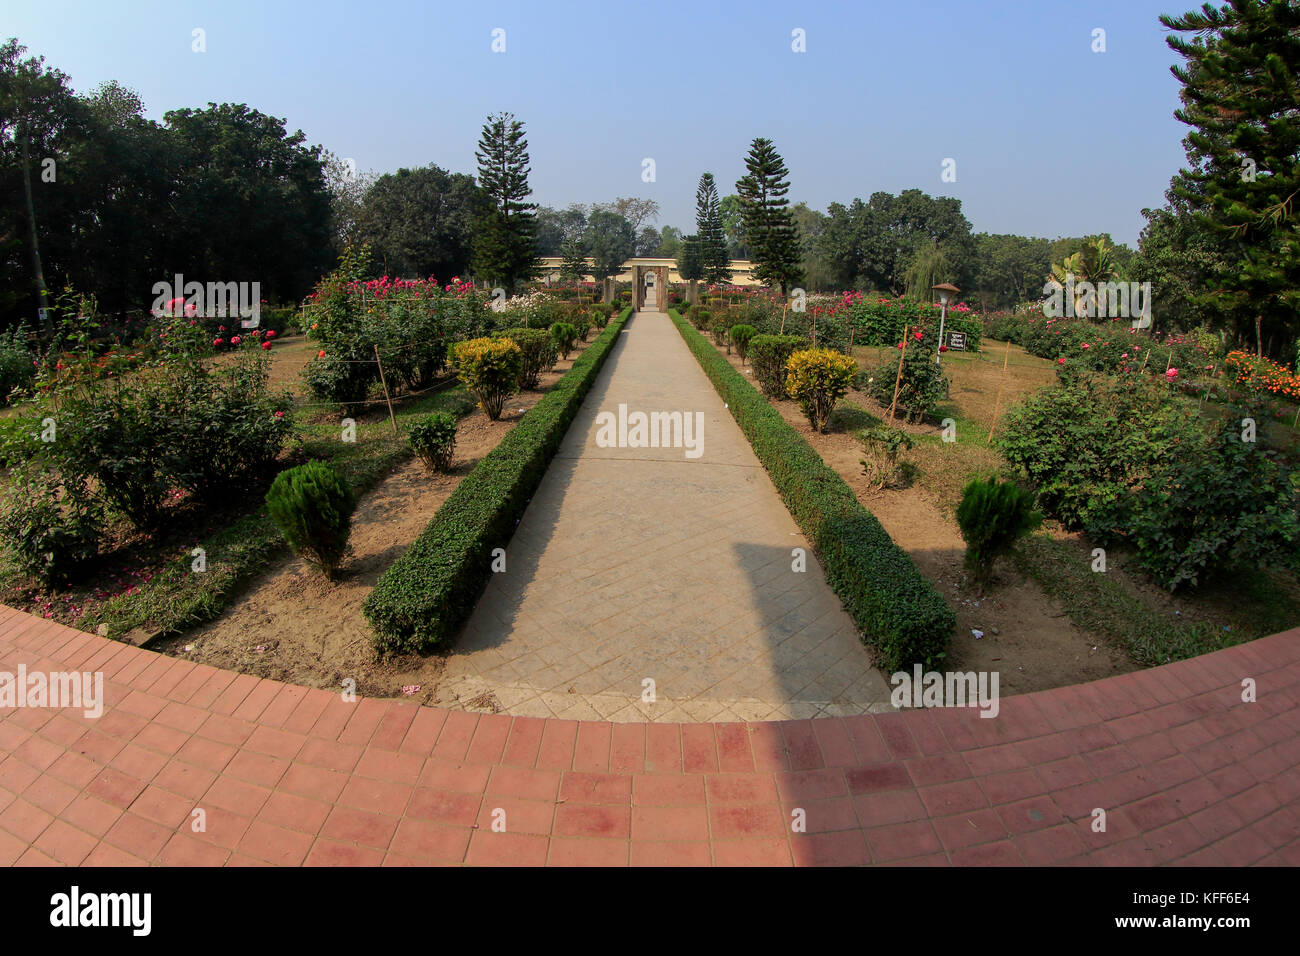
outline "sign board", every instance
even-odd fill
[[[957,331],[947,330],[945,334],[947,339],[946,343],[951,350],[966,350],[966,333]]]
[[[38,321],[43,324],[47,320],[48,308],[38,308]]]

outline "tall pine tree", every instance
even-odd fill
[[[528,184],[529,158],[522,123],[508,113],[501,113],[484,124],[476,153],[482,201],[474,226],[473,269],[476,276],[498,284],[512,293],[517,285],[533,277],[537,270],[535,247],[536,219],[536,204],[524,201],[532,192]]]
[[[741,209],[742,228],[745,243],[755,264],[754,276],[766,284],[778,286],[783,295],[802,280],[801,260],[802,256],[796,224],[786,197],[789,187],[788,170],[770,140],[760,137],[753,140],[746,162],[747,174],[736,183]]]
[[[1219,8],[1207,5],[1180,17],[1161,15],[1161,24],[1176,32],[1166,42],[1187,61],[1170,69],[1183,86],[1177,118],[1192,127],[1184,141],[1192,168],[1180,171],[1170,187],[1174,195],[1188,203],[1199,223],[1233,239],[1234,252],[1210,278],[1213,287],[1198,297],[1226,312],[1249,309],[1255,320],[1256,353],[1290,347],[1300,329],[1295,312],[1300,303],[1300,223],[1296,216],[1300,185],[1300,4],[1290,0],[1234,0]]]
[[[724,284],[730,282],[732,275],[729,267],[730,263],[720,209],[720,202],[713,175],[707,172],[701,175],[697,189],[697,203],[696,220],[702,276],[705,281],[712,284]]]

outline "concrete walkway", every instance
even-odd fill
[[[619,723],[537,719],[422,707],[407,701],[343,700],[339,693],[288,685],[160,655],[0,606],[0,673],[102,672],[105,696],[102,716],[87,716],[81,708],[0,707],[0,865],[70,865],[675,865],[906,864],[969,865],[1300,865],[1300,629],[1186,661],[1087,684],[1007,698],[995,720],[965,707],[779,723]],[[1257,682],[1258,702],[1242,702],[1244,677]],[[791,828],[794,810],[803,810],[806,831]],[[1104,831],[1094,827],[1096,807],[1107,811]]]
[[[810,549],[731,415],[666,315],[644,311],[634,316],[593,387],[508,547],[506,572],[495,574],[450,657],[437,704],[514,715],[621,721],[723,721],[805,718],[891,710],[888,688]],[[617,415],[622,404],[631,413],[678,412],[704,422],[698,458],[682,447],[599,447],[598,415]],[[805,570],[795,570],[794,549],[802,549]]]

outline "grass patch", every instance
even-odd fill
[[[1153,666],[1193,657],[1250,640],[1252,635],[1204,621],[1187,621],[1155,611],[1126,591],[1118,581],[1104,573],[1092,572],[1090,564],[1069,544],[1038,534],[1024,541],[1014,552],[1014,558],[1021,571],[1037,580],[1047,593],[1059,601],[1073,622],[1080,627],[1105,637],[1115,645],[1124,649],[1140,665]]]

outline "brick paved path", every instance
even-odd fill
[[[996,720],[953,709],[766,723],[611,723],[485,715],[373,699],[346,704],[337,694],[227,672],[100,638],[0,606],[0,671],[96,670],[105,674],[107,706],[98,720],[75,710],[0,708],[0,864],[851,864],[1300,864],[1300,629],[1162,668],[1003,700]],[[1244,677],[1257,682],[1258,702],[1241,702]],[[806,811],[807,833],[789,831],[794,809]],[[1107,810],[1106,832],[1092,832],[1092,810]],[[206,830],[191,832],[194,809],[206,811]],[[506,832],[491,830],[497,809],[505,813]]]
[[[449,659],[437,704],[570,719],[709,721],[803,718],[889,710],[889,688],[861,642],[855,625],[827,584],[815,557],[729,412],[665,314],[644,311],[634,316],[571,427],[508,548],[506,573],[495,574]],[[599,413],[617,413],[621,403],[629,411],[703,413],[702,454],[688,458],[685,448],[597,447]],[[806,571],[793,571],[792,549],[805,549]],[[655,703],[642,701],[643,680],[654,680]]]

